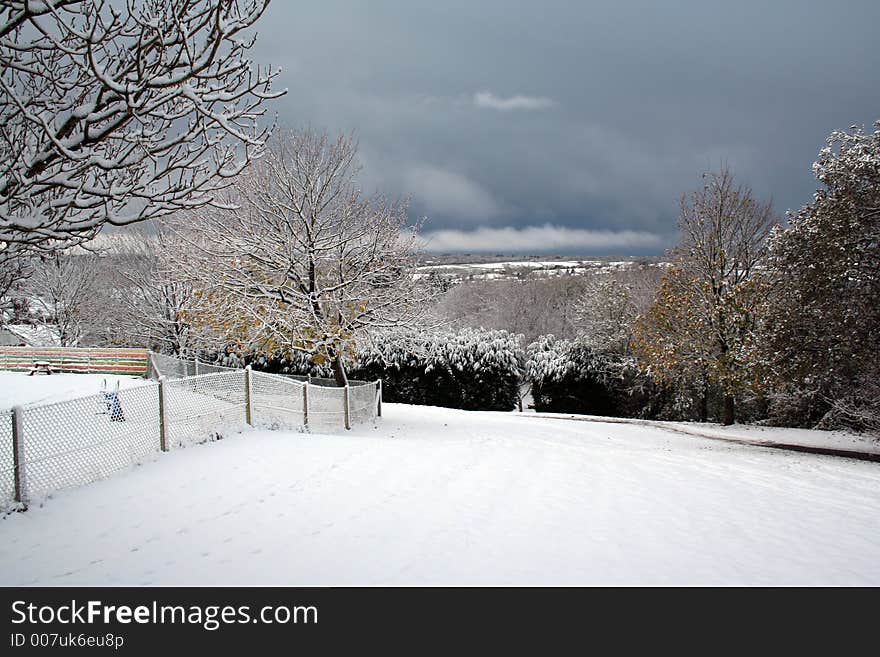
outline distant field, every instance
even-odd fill
[[[667,266],[666,262],[657,258],[641,258],[619,259],[602,258],[586,259],[525,258],[502,260],[475,257],[465,258],[463,262],[454,262],[450,255],[439,258],[426,258],[418,268],[417,277],[436,276],[454,281],[467,280],[497,280],[523,278],[547,278],[556,276],[573,275],[601,274]]]

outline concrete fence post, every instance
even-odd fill
[[[307,379],[303,386],[303,422],[304,426],[308,426],[309,422],[308,416],[309,414],[309,383]]]
[[[24,505],[25,510],[27,507],[27,488],[24,443],[24,409],[20,406],[15,406],[12,410],[12,440],[13,462],[14,490],[15,501]]]
[[[197,356],[194,359],[194,375],[198,376],[199,374],[199,360]]]
[[[166,377],[160,375],[158,387],[159,411],[159,427],[160,449],[164,452],[168,452],[167,432]]]
[[[377,405],[376,407],[377,417],[382,417],[382,381],[380,378],[377,382]]]
[[[252,401],[252,370],[250,365],[245,367],[245,416],[246,422],[249,426],[253,426]]]
[[[344,407],[344,420],[345,430],[351,430],[350,411],[350,389],[348,383],[344,387],[344,393],[343,397]]]

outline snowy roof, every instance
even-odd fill
[[[41,347],[60,346],[60,338],[56,328],[46,325],[7,324],[1,327],[19,337],[29,346]]]

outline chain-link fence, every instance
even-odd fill
[[[0,497],[4,503],[15,499],[15,461],[13,457],[13,414],[11,410],[1,410],[0,415]]]
[[[339,387],[334,379],[286,374],[269,374],[251,371],[251,377],[253,421],[260,426],[277,427],[306,426],[323,429],[348,428],[352,425],[369,421],[380,412],[381,387],[379,382],[349,380],[348,387]],[[152,376],[173,379],[191,378],[197,371],[200,375],[210,372],[243,374],[245,370],[207,364],[196,359],[187,360],[165,355],[151,353],[149,370]]]
[[[25,475],[25,488],[29,496],[40,497],[58,489],[80,485],[100,479],[141,460],[159,448],[158,396],[156,384],[148,383],[144,385],[98,395],[21,409],[21,441]]]
[[[164,416],[167,429],[166,434],[167,447],[177,447],[223,437],[224,432],[240,430],[247,424],[246,397],[246,371],[233,371],[201,375],[172,380],[162,384],[164,396]]]
[[[148,352],[147,378],[157,378],[161,376],[171,379],[176,379],[213,373],[242,371],[238,369],[205,363],[197,359],[184,359],[152,352]]]
[[[368,421],[381,414],[381,382],[351,382],[347,387],[331,387],[280,375],[216,366],[152,354],[149,370],[159,381],[81,398],[46,404],[33,404],[0,411],[0,494],[3,507],[20,504],[60,489],[90,483],[140,461],[152,453],[215,440],[250,425],[270,428],[299,427],[333,430]],[[185,374],[199,370],[199,375]]]

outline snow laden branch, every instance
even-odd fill
[[[49,251],[93,237],[104,224],[125,225],[216,201],[216,192],[226,186],[262,149],[267,130],[259,124],[265,101],[285,93],[271,91],[271,82],[278,72],[253,66],[246,56],[253,43],[252,27],[265,10],[270,0],[45,0],[41,2],[2,0],[0,4],[0,261],[28,252]]]
[[[372,330],[416,325],[427,306],[427,293],[414,275],[415,256],[419,250],[418,227],[408,225],[406,204],[379,197],[366,198],[356,186],[356,144],[351,137],[332,138],[310,132],[285,132],[274,136],[264,157],[238,179],[225,198],[236,210],[199,209],[188,214],[184,223],[178,224],[179,238],[191,245],[189,260],[179,263],[180,271],[190,277],[198,295],[192,310],[193,322],[209,322],[233,345],[274,353],[306,353],[317,363],[331,363],[338,383],[346,382],[344,359]]]

